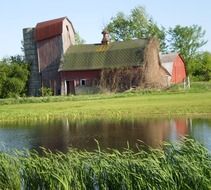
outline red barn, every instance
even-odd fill
[[[96,44],[87,44],[83,45],[71,46],[64,55],[64,57],[61,63],[59,70],[61,78],[62,84],[61,90],[62,94],[79,93],[84,93],[95,92],[99,90],[99,85],[101,77],[102,70],[109,69],[113,70],[118,69],[125,67],[130,67],[130,68],[143,66],[144,49],[147,47],[149,40],[145,39],[141,39],[137,40],[131,40],[123,42],[113,42],[105,45],[100,43]]]
[[[170,54],[166,54],[160,55],[161,63],[164,68],[168,71],[171,77],[170,78],[170,82],[171,84],[175,84],[183,82],[186,78],[186,72],[184,60],[182,58],[178,53],[168,53]]]
[[[38,23],[35,28],[29,28],[23,29],[24,41],[24,47],[26,60],[31,64],[31,71],[29,91],[29,95],[35,96],[39,94],[41,87],[51,88],[55,95],[62,95],[88,93],[93,93],[98,91],[102,88],[114,91],[123,91],[135,86],[140,86],[144,88],[166,88],[169,84],[169,78],[171,78],[171,83],[175,83],[182,82],[185,77],[185,69],[183,61],[179,55],[163,55],[161,59],[163,62],[161,63],[159,56],[159,43],[155,38],[149,39],[139,39],[116,42],[110,42],[108,31],[103,31],[103,38],[101,43],[91,44],[75,45],[75,31],[71,22],[65,17]],[[115,90],[112,89],[115,85]]]
[[[63,95],[70,94],[79,94],[83,93],[96,92],[99,90],[99,86],[105,90],[122,91],[130,89],[130,88],[139,86],[153,88],[162,88],[168,86],[169,73],[160,63],[158,49],[158,44],[156,39],[136,39],[134,40],[130,40],[119,42],[112,42],[105,44],[101,43],[97,44],[90,44],[71,46],[64,55],[64,56],[61,62],[59,70],[61,78],[61,92]],[[106,71],[107,75],[103,75]],[[101,79],[105,76],[104,80]],[[105,85],[101,84],[108,83]]]

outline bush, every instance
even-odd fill
[[[43,97],[46,96],[52,96],[53,94],[53,92],[51,88],[43,87],[40,89],[40,93]]]
[[[4,98],[7,98],[16,97],[21,94],[21,93],[23,90],[25,85],[23,81],[17,78],[8,78],[7,80],[3,82],[2,91],[2,95],[0,95]]]
[[[15,56],[12,57],[3,59],[3,61],[0,61],[0,98],[5,98],[21,96],[27,93],[27,88],[29,73],[29,65],[26,63],[24,61],[22,57],[18,56],[14,57]]]

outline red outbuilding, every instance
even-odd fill
[[[186,73],[185,64],[183,58],[179,55],[181,54],[175,53],[170,53],[168,54],[164,54],[160,55],[161,63],[164,68],[169,72],[170,76],[170,82],[171,84],[175,84],[182,83],[186,78]]]

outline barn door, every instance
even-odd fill
[[[66,81],[67,91],[67,95],[71,94],[75,94],[75,89],[74,80],[70,80],[72,81]]]

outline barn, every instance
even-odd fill
[[[43,22],[37,24],[35,30],[35,38],[37,46],[38,63],[39,71],[42,77],[42,86],[46,86],[50,88],[51,88],[55,95],[60,93],[60,82],[61,84],[60,77],[58,71],[61,58],[70,46],[73,46],[75,42],[74,37],[74,29],[70,21],[66,17],[62,17],[64,18],[61,18],[49,21]]]
[[[163,68],[159,61],[157,44],[155,43],[158,41],[151,39],[136,39],[121,42],[117,42],[80,45],[76,46],[71,46],[64,55],[63,59],[61,62],[59,70],[62,84],[61,89],[62,94],[77,94],[95,92],[99,90],[99,85],[102,86],[102,76],[107,70],[108,73],[105,78],[108,83],[105,88],[116,83],[119,77],[119,83],[120,83],[116,89],[109,88],[109,90],[122,91],[135,86],[146,85],[143,87],[160,87],[158,88],[167,87],[169,75],[165,68]],[[119,72],[121,76],[118,75]]]
[[[160,57],[161,63],[164,68],[169,72],[170,76],[169,80],[171,84],[177,84],[183,82],[186,78],[186,73],[185,64],[183,59],[179,53],[173,52],[174,53],[165,54],[161,54]]]
[[[58,95],[61,94],[61,83],[60,76],[58,71],[60,63],[62,57],[69,47],[75,45],[75,31],[71,22],[66,16],[61,18],[55,19],[38,23],[35,27],[31,28],[27,28],[23,29],[24,48],[26,61],[31,64],[31,75],[29,83],[29,95],[34,96],[39,96],[41,87],[46,87],[52,89],[54,95]]]
[[[33,28],[27,28],[23,29],[25,59],[31,64],[31,73],[29,91],[29,95],[34,96],[39,95],[41,87],[46,87],[52,89],[53,95],[83,94],[81,93],[93,93],[97,92],[103,88],[112,91],[123,91],[135,86],[140,86],[144,88],[166,88],[169,84],[169,79],[171,76],[171,81],[180,81],[182,76],[174,78],[173,72],[177,72],[179,67],[177,62],[175,63],[176,71],[170,71],[168,65],[166,68],[166,62],[161,64],[159,53],[159,42],[155,38],[149,39],[137,39],[118,42],[110,42],[108,31],[104,30],[101,43],[91,44],[75,45],[75,31],[73,25],[67,17],[64,17],[39,23]]]

